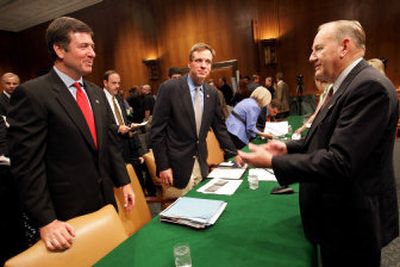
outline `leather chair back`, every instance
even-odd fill
[[[5,263],[5,267],[61,267],[76,267],[91,266],[107,254],[116,247],[128,237],[116,211],[112,205],[108,205],[95,212],[68,220],[68,223],[74,227],[76,234],[72,246],[68,249],[62,252],[50,252],[45,246],[44,242],[40,240],[31,247],[10,259]]]

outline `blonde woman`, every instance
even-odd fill
[[[231,137],[231,138],[237,149],[241,149],[250,142],[250,140],[254,138],[258,135],[268,138],[272,137],[271,136],[260,131],[256,127],[257,119],[260,113],[262,108],[268,105],[271,101],[271,94],[265,87],[259,86],[252,93],[249,98],[244,99],[236,105],[227,119],[226,122],[227,129]]]
[[[383,74],[385,75],[385,66],[381,59],[376,58],[372,58],[367,61],[369,65],[370,65],[379,71]]]
[[[331,86],[332,85],[316,78],[315,79],[315,84],[318,90],[321,94],[319,100],[319,102],[315,111],[302,126],[303,127],[298,128],[295,132],[299,137],[300,138],[301,133],[307,129],[311,127],[311,125],[313,122],[316,115],[317,115],[325,100],[325,98]]]

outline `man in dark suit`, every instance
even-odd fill
[[[103,76],[103,81],[104,91],[114,119],[114,128],[119,138],[119,148],[123,155],[124,161],[132,164],[142,187],[146,194],[153,195],[155,194],[155,187],[144,164],[143,154],[147,153],[141,144],[138,132],[134,130],[138,127],[136,123],[131,123],[128,119],[126,108],[122,100],[119,95],[121,80],[120,75],[114,70],[107,70]],[[146,178],[143,174],[143,172],[147,173]]]
[[[1,81],[2,89],[2,93],[0,93],[0,115],[6,116],[8,110],[10,105],[10,101],[11,95],[15,89],[20,83],[20,79],[19,78],[16,74],[9,72],[2,75]]]
[[[18,194],[15,189],[15,185],[10,172],[8,155],[7,150],[7,140],[6,136],[7,128],[2,116],[0,116],[0,211],[3,215],[0,221],[0,266],[2,266],[7,259],[19,253],[27,248],[27,243],[24,235],[24,231],[22,219],[22,214]]]
[[[398,236],[398,213],[393,165],[393,151],[395,130],[398,117],[398,103],[394,86],[387,78],[372,67],[362,58],[365,53],[365,33],[359,22],[343,20],[321,25],[314,40],[310,60],[314,65],[316,78],[333,83],[333,90],[328,95],[323,106],[314,121],[305,139],[286,143],[276,141],[260,146],[251,146],[252,153],[241,153],[242,160],[255,166],[272,167],[279,183],[283,186],[300,181],[300,207],[305,235],[313,242],[319,244],[323,266],[380,266],[381,248]]]
[[[134,204],[134,196],[122,157],[116,145],[117,138],[111,128],[112,120],[105,96],[102,90],[95,85],[83,79],[82,76],[91,73],[95,55],[92,37],[93,33],[89,26],[75,18],[61,17],[51,23],[46,32],[46,39],[50,53],[54,60],[54,65],[48,74],[29,81],[17,87],[12,96],[8,119],[10,124],[9,135],[12,172],[17,182],[25,210],[39,228],[41,238],[49,250],[63,250],[71,247],[75,231],[65,220],[95,211],[109,203],[115,204],[113,185],[120,187],[124,194],[125,208],[130,209]]]
[[[152,146],[160,179],[164,185],[169,186],[165,195],[169,197],[177,197],[184,194],[208,174],[206,137],[210,127],[214,130],[221,146],[229,156],[236,155],[236,150],[227,132],[219,103],[217,91],[204,82],[211,70],[212,61],[215,54],[214,50],[207,44],[199,43],[193,46],[189,55],[189,73],[181,78],[168,80],[161,85],[154,109],[151,133]]]

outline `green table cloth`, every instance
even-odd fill
[[[305,239],[300,218],[298,198],[298,185],[291,185],[295,192],[291,195],[271,195],[270,192],[278,183],[261,181],[257,190],[249,190],[246,170],[242,183],[233,196],[204,194],[196,192],[196,189],[208,182],[208,178],[186,195],[192,197],[224,200],[228,203],[226,208],[216,223],[211,227],[199,230],[180,225],[165,223],[160,221],[158,216],[98,262],[95,266],[110,266],[169,267],[174,266],[173,246],[178,243],[188,243],[191,249],[192,262],[194,267],[234,266],[309,267],[318,265],[317,254],[313,245]],[[289,121],[294,130],[301,125],[303,119],[290,117]],[[294,126],[293,121],[298,122]]]

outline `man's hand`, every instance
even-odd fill
[[[280,141],[274,140],[264,145],[265,149],[273,155],[273,156],[284,155],[288,153],[287,151],[287,147],[285,143]]]
[[[135,204],[135,195],[131,184],[130,183],[121,187],[123,193],[124,199],[124,207],[128,212],[132,210]]]
[[[118,129],[118,133],[119,133],[123,135],[129,132],[131,129],[129,126],[124,125],[120,125]]]
[[[247,167],[246,163],[244,162],[242,158],[238,155],[236,155],[235,158],[235,162],[237,166],[242,167]]]
[[[251,152],[247,153],[246,152],[238,151],[238,155],[241,157],[242,161],[256,167],[270,168],[272,164],[272,157],[273,155],[267,150],[265,145],[260,146],[249,143],[249,148]]]
[[[65,222],[55,220],[50,223],[40,228],[40,235],[41,239],[45,244],[47,249],[51,251],[63,251],[71,247],[73,241],[73,237],[75,237],[75,231],[73,227],[69,224]]]
[[[173,176],[172,169],[170,168],[160,172],[160,177],[161,183],[167,186],[172,186],[173,184]]]

